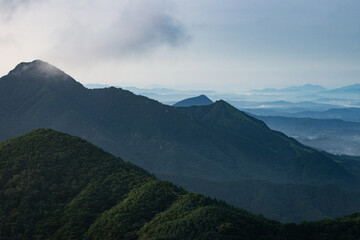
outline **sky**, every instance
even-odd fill
[[[55,65],[83,84],[97,83],[120,86],[133,86],[144,88],[159,86],[170,88],[236,91],[274,87],[280,88],[311,83],[331,88],[360,83],[360,0],[147,0],[76,0],[0,0],[0,76],[5,75],[19,63],[40,59]]]

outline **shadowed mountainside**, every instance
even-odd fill
[[[0,212],[0,238],[5,239],[168,239],[275,239],[304,239],[338,239],[343,236],[353,240],[360,236],[359,221],[359,213],[342,219],[328,220],[298,225],[290,224],[284,225],[230,206],[224,203],[196,194],[189,193],[167,182],[160,181],[141,168],[113,156],[94,146],[82,139],[48,129],[39,129],[0,144],[0,195],[1,199]]]
[[[47,63],[38,60],[33,62],[20,64],[6,76],[0,78],[0,108],[7,113],[1,117],[2,128],[8,130],[10,134],[20,135],[34,128],[48,127],[82,137],[112,153],[137,164],[153,172],[174,175],[195,176],[207,179],[223,180],[252,179],[261,179],[279,182],[290,182],[314,184],[336,184],[343,187],[354,188],[357,181],[355,177],[329,158],[318,152],[302,145],[293,139],[270,129],[261,121],[247,115],[222,100],[208,106],[181,108],[170,107],[145,97],[135,95],[128,91],[114,88],[96,89],[87,89],[63,72]]]
[[[328,156],[305,146],[279,132],[271,130],[262,122],[240,111],[223,101],[218,101],[211,105],[186,108],[171,107],[145,97],[135,95],[131,92],[116,88],[94,89],[87,89],[60,70],[44,62],[38,60],[33,62],[20,64],[6,76],[0,78],[0,124],[0,141],[23,134],[35,128],[50,128],[81,137],[103,148],[113,154],[136,164],[154,173],[202,178],[208,180],[235,181],[243,179],[258,179],[280,183],[299,183],[319,185],[324,184],[331,184],[350,189],[358,189],[360,185],[357,177]]]
[[[202,196],[189,193],[167,182],[160,181],[142,169],[134,165],[123,161],[79,138],[47,129],[39,129],[22,136],[0,144],[0,194],[1,198],[0,213],[0,238],[5,239],[46,239],[50,238],[63,239],[120,239],[146,239],[153,237],[165,235],[165,229],[157,230],[167,225],[160,225],[156,222],[161,219],[179,232],[169,233],[171,237],[179,237],[182,232],[182,219],[191,216],[195,219],[190,221],[195,225],[197,217],[211,210],[223,216],[215,219],[207,218],[203,224],[208,224],[209,232],[200,233],[201,224],[191,232],[196,235],[195,239],[205,239],[204,234],[213,234],[219,239],[227,236],[217,229],[231,219],[238,221],[252,222],[268,228],[273,224],[277,227],[277,224]],[[238,225],[239,232],[245,226]],[[182,239],[191,239],[189,234]],[[170,216],[173,220],[166,220]],[[185,212],[184,206],[188,206]]]
[[[318,220],[326,218],[332,218],[344,216],[360,210],[360,192],[349,191],[337,187],[333,185],[327,185],[317,186],[301,184],[282,184],[259,180],[216,181],[207,180],[198,178],[190,177],[162,175],[158,175],[159,178],[168,180],[192,192],[196,192],[210,196],[215,198],[224,200],[228,203],[257,214],[262,214],[266,217],[279,220],[283,222],[301,222],[305,220]]]

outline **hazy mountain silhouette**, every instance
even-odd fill
[[[282,117],[301,118],[324,119],[336,119],[346,121],[351,121],[360,122],[360,108],[352,107],[347,108],[336,108],[330,109],[323,111],[300,111],[292,112],[297,109],[288,110],[288,109],[264,108],[247,108],[243,110],[251,114],[262,116],[278,116]],[[301,110],[300,108],[296,110]]]
[[[360,156],[360,150],[358,146],[360,145],[360,122],[351,122],[335,119],[322,119],[300,118],[296,118],[272,116],[254,116],[263,121],[271,128],[282,132],[297,139],[299,141],[305,145],[335,154],[340,154]]]
[[[315,112],[317,111],[309,111],[296,113],[291,116],[295,117],[308,117],[318,119],[340,119],[346,121],[355,121],[360,122],[360,108],[350,107],[352,108],[344,108],[328,109],[330,110]]]
[[[293,113],[307,111],[325,111],[334,108],[343,108],[338,105],[318,103],[305,101],[306,102],[290,102],[280,100],[282,101],[271,101],[267,102],[261,101],[227,101],[232,105],[236,107],[241,110],[246,111],[250,108],[250,111],[254,111],[258,110],[259,111],[263,110],[264,111],[268,110],[284,112],[289,113]]]
[[[182,107],[197,106],[201,106],[213,104],[213,101],[208,98],[208,97],[204,95],[201,95],[199,96],[185,99],[174,104],[173,106],[178,107]]]
[[[293,86],[285,88],[279,89],[273,88],[269,88],[258,90],[251,90],[254,92],[266,92],[264,93],[273,92],[317,92],[326,91],[327,89],[319,85],[307,84],[300,86]]]
[[[353,84],[355,85],[351,85],[339,88],[326,91],[326,94],[331,95],[349,96],[357,95],[358,98],[360,94],[360,84]]]

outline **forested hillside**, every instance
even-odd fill
[[[355,214],[345,218],[298,225],[290,224],[284,225],[230,206],[225,203],[196,194],[189,193],[171,183],[160,181],[144,170],[109,154],[82,139],[48,129],[40,129],[0,144],[0,239],[7,239],[206,239],[346,239],[356,239],[360,237],[359,216]]]

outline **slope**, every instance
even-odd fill
[[[0,79],[0,108],[7,113],[0,117],[4,128],[9,130],[8,134],[0,137],[0,140],[22,134],[34,128],[47,127],[82,137],[112,153],[139,165],[153,172],[174,175],[195,176],[207,179],[224,180],[251,179],[261,179],[279,182],[292,182],[314,184],[336,184],[343,187],[352,188],[359,186],[355,177],[333,161],[319,153],[302,145],[280,133],[271,130],[262,122],[252,118],[223,101],[206,106],[186,108],[178,108],[167,106],[145,97],[135,95],[128,91],[116,88],[96,89],[87,89],[59,69],[44,62],[37,60],[30,63],[21,63],[7,75]]]
[[[312,221],[327,218],[343,217],[354,212],[360,211],[360,192],[355,192],[342,189],[332,185],[317,186],[301,184],[282,184],[259,180],[216,181],[212,181],[198,178],[178,176],[158,175],[159,178],[165,179],[183,187],[187,190],[223,200],[230,204],[247,210],[257,214],[262,214],[266,217],[283,222],[293,222]]]
[[[192,207],[187,210],[187,214],[197,215],[196,211],[206,208],[211,208],[220,213],[226,212],[234,218],[246,221],[251,220],[260,225],[270,226],[270,222],[247,213],[198,195],[190,194],[168,183],[159,181],[145,171],[131,164],[126,163],[81,139],[47,129],[40,129],[31,132],[21,137],[0,144],[0,167],[1,175],[0,194],[2,201],[0,214],[1,238],[42,239],[46,238],[67,239],[94,238],[119,239],[131,239],[136,238],[140,229],[157,214],[168,209],[178,208],[179,202],[188,202]],[[217,228],[225,219],[216,218],[211,227],[211,234],[219,235]],[[150,228],[146,227],[140,235],[144,235]],[[176,215],[172,218],[178,219],[180,215]],[[189,235],[183,239],[191,239]],[[195,228],[194,233],[200,230]]]
[[[199,107],[179,108],[179,110],[196,120],[200,121],[207,126],[212,128],[213,133],[220,138],[227,142],[227,148],[225,152],[230,155],[235,151],[240,151],[236,154],[240,156],[232,167],[238,171],[254,173],[259,174],[255,177],[247,177],[254,179],[262,179],[277,182],[292,182],[312,184],[324,184],[329,183],[341,186],[346,186],[345,182],[354,180],[357,181],[353,176],[349,176],[347,171],[342,168],[332,160],[324,155],[310,148],[306,147],[295,140],[279,132],[274,131],[268,128],[263,122],[245,114],[224,101],[219,101],[212,105]]]
[[[295,239],[317,239],[321,236],[351,237],[355,239],[360,236],[360,232],[358,228],[359,218],[356,214],[343,219],[331,220],[303,225],[284,225],[230,206],[224,203],[196,194],[189,193],[167,182],[160,181],[142,169],[113,156],[94,146],[82,139],[48,129],[37,129],[25,135],[0,144],[0,195],[1,199],[0,212],[0,238],[5,239],[198,239]]]

